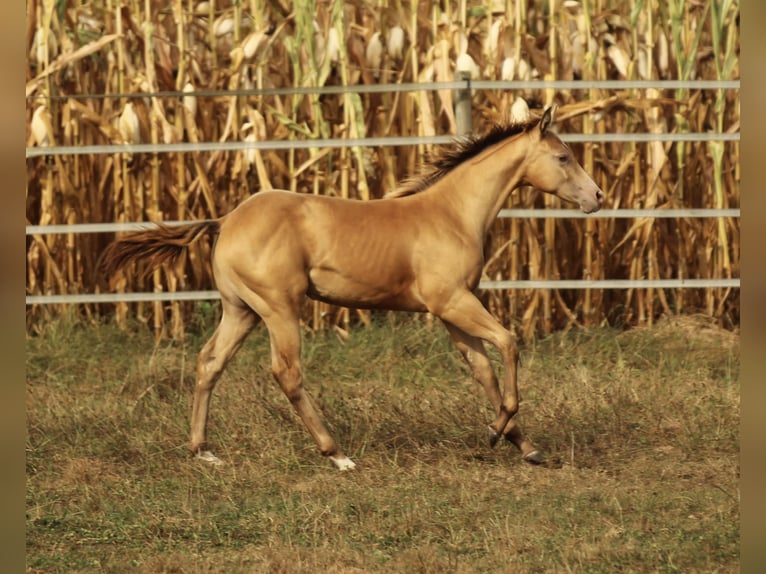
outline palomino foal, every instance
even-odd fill
[[[200,459],[220,465],[221,461],[208,450],[206,430],[211,393],[222,371],[260,318],[269,330],[272,373],[321,451],[342,471],[356,466],[345,456],[324,425],[303,383],[299,316],[305,297],[343,306],[431,313],[440,318],[494,407],[495,420],[488,426],[491,446],[503,435],[519,448],[525,461],[540,462],[540,452],[524,437],[512,417],[518,410],[517,368],[518,352],[512,334],[496,321],[472,292],[478,286],[484,262],[483,247],[489,229],[512,190],[527,184],[579,205],[586,214],[599,210],[603,193],[577,162],[569,149],[550,128],[555,110],[547,108],[540,120],[492,128],[485,136],[465,138],[430,162],[421,176],[408,181],[383,200],[362,201],[278,191],[259,191],[219,220],[152,229],[123,236],[108,247],[102,262],[108,277],[130,261],[146,258],[149,268],[173,260],[204,233],[217,234],[212,263],[216,284],[221,296],[222,318],[215,332],[198,355],[191,421],[191,449]],[[487,341],[499,350],[505,370],[502,394],[482,341]]]

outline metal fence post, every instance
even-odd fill
[[[472,123],[471,80],[471,76],[469,71],[458,71],[456,80],[465,82],[465,87],[461,87],[457,91],[455,102],[455,113],[456,119],[457,135],[461,135],[470,133],[472,129]]]

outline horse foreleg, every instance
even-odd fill
[[[471,369],[474,380],[482,386],[494,410],[496,416],[499,412],[502,404],[502,398],[497,378],[485,348],[481,340],[466,333],[454,325],[445,321],[444,323],[455,345]],[[541,452],[528,440],[524,437],[514,418],[511,418],[502,433],[504,437],[521,451],[524,460],[535,463],[542,462]],[[498,435],[491,431],[491,443],[494,447]]]
[[[343,454],[326,428],[313,404],[312,398],[304,388],[302,371],[300,361],[300,332],[298,319],[294,316],[286,316],[270,315],[266,322],[270,334],[273,376],[294,408],[323,455],[329,457],[332,463],[340,470],[349,470],[355,468],[355,463]]]
[[[446,301],[441,301],[430,311],[446,322],[453,325],[468,335],[488,342],[495,346],[501,354],[504,366],[504,389],[495,421],[490,426],[490,430],[495,432],[491,440],[492,444],[499,439],[511,418],[518,410],[517,372],[518,352],[511,333],[501,326],[484,307],[474,294],[466,290],[458,290],[451,294]]]
[[[224,368],[240,347],[256,323],[257,315],[248,308],[229,303],[224,299],[222,305],[223,311],[221,321],[213,335],[203,347],[197,358],[196,379],[190,425],[191,429],[190,447],[197,457],[212,464],[223,464],[220,460],[208,450],[206,435],[210,401],[214,387]]]

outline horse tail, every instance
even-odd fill
[[[205,235],[211,233],[218,234],[220,227],[219,219],[172,226],[157,223],[157,227],[127,234],[108,245],[101,257],[100,266],[104,276],[111,279],[118,271],[130,263],[145,259],[147,264],[144,270],[144,275],[148,274],[151,270],[164,263],[175,263],[188,247]]]

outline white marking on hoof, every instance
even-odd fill
[[[201,450],[196,453],[196,458],[213,465],[220,466],[224,464],[222,460],[217,457],[207,450]]]
[[[352,460],[344,456],[340,458],[335,458],[331,457],[330,459],[337,469],[341,471],[353,470],[356,466]]]
[[[523,455],[523,460],[532,464],[542,464],[544,461],[542,454],[539,450],[536,449],[532,451]]]

